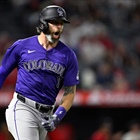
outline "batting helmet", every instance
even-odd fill
[[[46,21],[51,20],[61,20],[65,23],[70,23],[66,18],[66,14],[65,10],[61,7],[56,5],[50,5],[52,6],[48,6],[44,8],[41,12],[39,16],[39,24],[38,29],[39,27],[40,31],[45,32],[47,29],[48,31],[48,22]]]

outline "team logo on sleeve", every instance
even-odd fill
[[[76,79],[79,80],[79,70],[77,73]]]

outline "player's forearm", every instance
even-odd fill
[[[54,129],[57,125],[63,118],[66,114],[68,110],[69,110],[72,105],[73,102],[76,89],[76,86],[68,86],[70,87],[65,87],[65,92],[62,98],[60,105],[56,110],[52,116],[51,115],[50,121],[52,125],[43,122],[43,126],[48,130],[54,130]],[[49,126],[53,126],[51,127]]]
[[[60,106],[63,106],[66,110],[67,111],[70,109],[73,103],[74,98],[76,90],[76,86],[67,86],[69,87],[65,87],[65,92],[63,96],[61,101]]]

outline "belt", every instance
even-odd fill
[[[22,95],[16,92],[17,94],[17,99],[18,99],[22,102],[36,109],[40,112],[43,113],[51,113],[52,109],[53,111],[53,106],[49,105],[51,106],[47,105],[41,104],[30,99],[25,97]]]

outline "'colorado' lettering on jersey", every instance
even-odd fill
[[[47,104],[50,105],[54,104],[56,97],[63,85],[66,86],[72,86],[79,83],[79,78],[77,78],[79,72],[78,67],[78,62],[75,53],[68,47],[60,41],[58,42],[57,46],[49,50],[48,51],[41,46],[38,41],[37,36],[32,37],[16,41],[11,47],[9,47],[4,58],[2,62],[2,66],[10,73],[13,69],[17,67],[18,70],[17,81],[16,85],[15,90],[24,96],[34,100],[43,104]]]
[[[30,60],[32,61],[24,62],[23,61],[23,66],[27,71],[38,70],[38,69],[45,70],[49,70],[54,72],[60,75],[61,77],[63,75],[65,68],[61,65],[60,64],[45,60]]]

